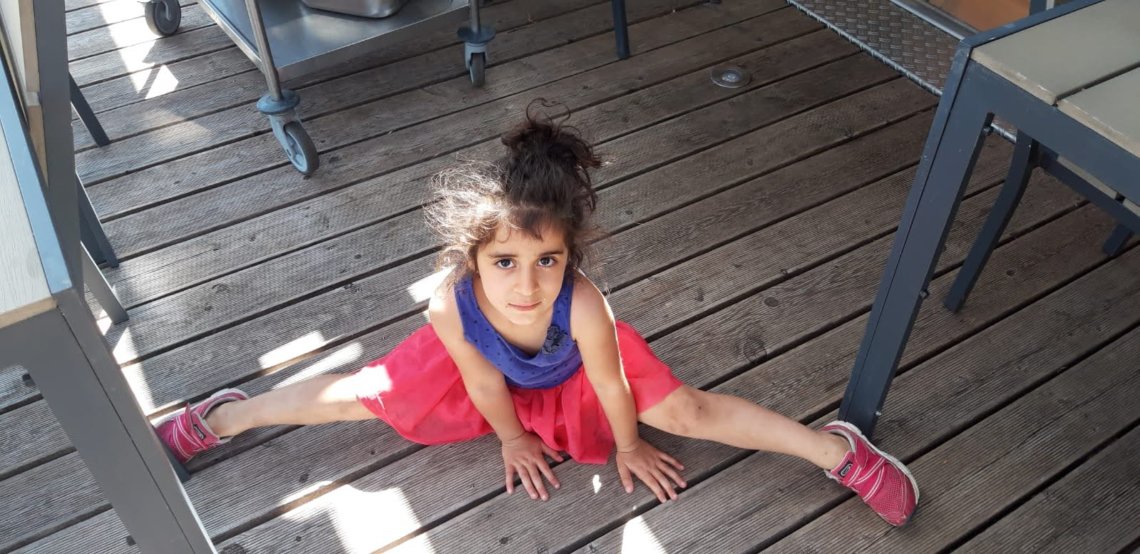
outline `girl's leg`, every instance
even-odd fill
[[[233,436],[252,428],[275,425],[309,425],[345,421],[371,419],[376,417],[356,399],[356,389],[353,385],[354,374],[325,374],[256,396],[244,401],[236,401],[220,404],[207,414],[206,422],[219,437]]]
[[[653,407],[639,414],[639,420],[648,425],[676,435],[715,441],[742,448],[780,453],[800,457],[825,470],[830,470],[840,463],[849,449],[849,442],[845,438],[826,432],[813,430],[796,421],[738,397],[711,393],[683,385]]]

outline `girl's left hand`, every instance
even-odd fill
[[[683,488],[687,485],[677,470],[684,470],[684,466],[671,456],[659,450],[644,440],[639,438],[632,449],[627,451],[617,451],[616,462],[621,481],[627,493],[631,493],[635,487],[631,474],[636,476],[651,489],[660,502],[664,502],[668,499],[677,499],[676,485]]]

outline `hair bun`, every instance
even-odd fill
[[[548,108],[558,105],[541,99],[535,99],[527,109],[526,120],[502,136],[502,142],[510,151],[511,161],[515,163],[540,161],[544,159],[573,170],[581,169],[584,173],[587,169],[600,167],[601,161],[575,128],[562,126],[550,117],[534,109],[536,104],[543,108]],[[568,110],[563,119],[569,118]]]

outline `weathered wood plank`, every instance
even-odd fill
[[[0,414],[0,444],[3,448],[0,452],[0,480],[6,479],[47,459],[72,450],[71,444],[46,403],[40,401]]]
[[[192,345],[197,353],[194,362],[197,369],[191,374],[179,372],[174,373],[156,372],[153,365],[146,363],[134,368],[128,367],[125,372],[136,390],[146,391],[150,399],[139,399],[144,403],[163,397],[162,388],[181,383],[185,385],[188,377],[193,374],[193,387],[211,387],[211,380],[205,374],[221,369],[201,356],[220,350],[230,350],[206,347],[201,343]],[[387,300],[367,301],[331,301],[338,306],[332,309],[343,314],[345,308],[361,311],[361,316],[353,319],[363,322],[373,321],[380,316],[375,306],[384,306],[383,310],[400,309],[403,303],[414,311],[416,305],[407,301],[405,291],[408,285],[426,272],[426,260],[421,260],[368,279],[368,281],[378,280],[386,287],[390,287]],[[292,326],[302,322],[306,332],[315,328],[330,336],[341,332],[330,329],[312,318],[295,315],[289,318]],[[873,119],[891,116],[884,106],[879,106],[876,110],[863,110],[869,116],[873,113]],[[233,371],[217,374],[227,382],[232,381],[236,376]],[[895,94],[888,94],[880,92],[880,97],[893,99],[897,104],[900,97]],[[282,336],[290,336],[284,333],[275,333],[270,335],[279,345]],[[843,119],[842,110],[837,110],[835,118]],[[263,322],[259,322],[258,329],[269,327]],[[338,296],[343,292],[339,289],[330,296]],[[869,196],[877,203],[879,195]],[[294,310],[286,309],[279,313],[285,314]],[[896,89],[888,87],[880,90],[889,91]],[[911,127],[910,132],[914,133],[918,130]],[[679,189],[685,183],[677,183]],[[264,353],[264,348],[255,350]],[[731,175],[726,174],[726,178],[732,179]],[[909,86],[905,90],[915,90]],[[239,351],[251,351],[243,348]],[[926,95],[916,91],[915,94]],[[747,163],[742,159],[741,164]]]
[[[187,129],[194,129],[198,145],[228,141],[267,131],[267,119],[250,108],[265,91],[265,82],[260,72],[246,72],[231,77],[221,78],[187,89],[180,78],[174,83],[183,88],[142,104],[135,103],[115,111],[114,124],[106,131],[118,141],[151,130],[159,134],[150,139],[159,142],[171,135],[185,134]],[[428,52],[402,59],[381,67],[367,68],[296,89],[300,82],[290,84],[304,100],[302,113],[306,120],[346,107],[453,78],[466,72],[455,48],[437,48]],[[572,5],[562,7],[569,12],[528,26],[524,30],[504,28],[495,42],[494,61],[500,65],[517,57],[596,34],[611,23],[601,6],[580,10],[570,10]],[[77,134],[74,139],[77,150],[85,150],[95,146],[88,134]],[[631,14],[635,23],[643,20],[651,7],[650,3],[640,3],[641,9]],[[185,148],[161,154],[168,159],[190,150]],[[506,25],[523,23],[516,9],[514,20],[502,21]],[[235,124],[226,122],[234,118],[247,124],[231,129]],[[437,42],[447,45],[455,39],[453,34]],[[157,83],[148,92],[148,96],[156,96]],[[658,7],[652,16],[669,12]],[[456,101],[453,109],[462,109],[465,104]],[[670,9],[676,1],[663,3]],[[161,153],[150,152],[151,158]],[[507,14],[499,11],[500,19]]]
[[[696,373],[678,372],[678,376],[689,382],[706,382],[702,360],[719,359],[726,374],[738,372],[771,358],[868,309],[881,276],[880,270],[894,236],[875,233],[878,238],[869,244],[796,278],[740,300],[728,307],[661,338],[654,344],[670,353],[670,365],[698,369]],[[1063,238],[1066,232],[1090,228],[1098,230],[1103,223],[1086,215],[1067,218],[1061,227],[1050,226],[1048,234],[1031,242],[1019,242],[1013,250],[1023,266],[1054,267],[1066,255],[1065,247],[1080,248],[1083,242]],[[940,275],[964,259],[997,193],[991,188],[961,203],[958,221],[952,228],[936,272]],[[1033,228],[1059,213],[1063,213],[1079,199],[1053,181],[1044,191],[1026,195],[1003,240]],[[1096,253],[1081,253],[1070,266],[1064,264],[1054,272],[1030,273],[1023,284],[1027,290],[1009,298],[1030,298],[1034,291],[1046,290],[1047,284],[1091,267],[1100,259]],[[971,317],[955,319],[933,307],[923,312],[920,322],[939,315],[945,316],[925,325],[943,325],[946,335],[967,336],[978,323],[980,313],[972,310]],[[1006,295],[1023,272],[1015,271],[1000,284]],[[923,345],[927,337],[917,333],[908,344]],[[988,306],[985,312],[995,317],[1001,313]],[[822,303],[832,311],[821,311],[817,303]],[[981,302],[992,302],[994,297],[987,295]],[[948,341],[948,336],[938,335],[937,341]],[[937,289],[932,288],[932,297],[939,298]],[[986,276],[1000,271],[991,267]],[[905,360],[911,362],[915,359],[909,353]]]
[[[33,541],[106,509],[106,501],[82,460],[76,455],[72,454],[33,468],[15,477],[0,481],[0,496],[10,501],[0,513],[0,550],[7,551]],[[52,490],[54,494],[44,495],[44,490]]]
[[[154,41],[158,38],[150,31],[143,16],[143,4],[136,2],[130,2],[137,9],[137,17],[123,19],[119,21],[108,21],[106,26],[96,25],[70,35],[67,40],[69,62],[137,45]],[[182,17],[179,27],[179,33],[187,32],[215,24],[195,2],[188,2],[182,6]],[[71,18],[76,12],[72,12],[68,17],[70,33]],[[98,10],[97,7],[82,11]]]
[[[223,521],[229,521],[233,520],[233,514],[227,515],[223,514],[219,515],[219,519]],[[100,518],[104,518],[108,520],[112,520],[114,516],[107,514],[109,515],[100,516]],[[281,496],[276,492],[272,492],[275,498],[279,498]],[[204,514],[204,518],[208,518],[210,517]],[[104,534],[100,532],[100,536]],[[359,438],[354,440],[360,440]],[[112,532],[111,535],[115,535]]]
[[[67,32],[70,41],[72,36],[92,29],[109,26],[122,22],[137,19],[141,21],[144,16],[144,7],[140,2],[133,0],[115,0],[96,6],[82,7],[78,9],[68,9],[65,17]],[[184,11],[182,15],[186,15],[186,7],[194,4],[195,0],[183,0],[182,4]],[[144,25],[145,35],[154,36]]]
[[[160,66],[188,58],[205,55],[221,50],[235,48],[229,38],[217,26],[209,26],[166,37],[155,37],[132,46],[77,60],[68,64],[71,74],[80,87],[141,71],[153,72]]]
[[[286,526],[287,532],[298,531],[303,534],[306,540],[314,540],[319,541],[319,529],[315,530],[305,530],[297,529],[293,526],[288,526],[287,521],[277,521],[274,526],[278,526],[275,532],[265,533],[258,533],[259,538],[271,540],[270,535],[276,535],[277,531],[283,531],[282,526]],[[441,495],[446,489],[432,487],[423,482],[414,481],[401,483],[406,495],[412,495],[414,491],[428,489],[430,495]],[[819,290],[819,287],[809,287],[807,288],[818,295],[816,309],[823,307],[833,303],[826,299],[825,296],[831,296],[826,292]],[[705,357],[694,364],[694,370],[698,367],[705,368],[711,367],[717,369],[721,368],[715,357],[711,359]],[[864,281],[864,296],[869,296],[874,284],[873,279],[867,277]],[[544,543],[534,545],[523,545],[519,547],[521,549],[550,547],[548,548],[555,548],[558,546]],[[804,284],[793,285],[789,282],[787,285],[787,290],[792,291],[798,291],[803,290]],[[246,540],[247,536],[244,536],[234,541],[241,541],[242,546],[250,546],[250,542]],[[506,549],[511,549],[513,542],[517,537],[512,536],[508,537]],[[812,317],[812,315],[807,315],[800,321],[815,321],[820,319],[820,317]],[[422,519],[424,513],[431,513],[420,510],[420,504],[413,504],[417,514],[421,514]],[[583,503],[590,505],[592,511],[594,499],[583,499]],[[877,274],[877,267],[865,272],[868,274]],[[880,251],[885,254],[886,250],[886,245],[882,245]],[[969,243],[962,240],[970,238],[964,235],[959,242],[964,243]],[[836,271],[828,271],[826,275],[836,275]],[[353,539],[365,540],[365,537],[353,536]],[[836,305],[845,305],[840,298]],[[588,473],[594,473],[593,469],[584,469]],[[493,524],[487,528],[493,530],[497,527]],[[391,531],[385,530],[385,536],[390,534]],[[666,358],[668,361],[668,351],[664,351]],[[399,532],[408,532],[410,529],[403,529]],[[981,220],[975,217],[975,224]],[[422,497],[422,494],[416,493],[416,497]],[[847,275],[847,272],[841,272],[841,275]],[[654,349],[658,347],[659,343],[654,345]],[[438,543],[433,543],[435,546],[440,547]],[[1026,260],[1018,260],[1024,263]],[[277,541],[272,541],[272,543],[277,543]],[[424,453],[415,455],[419,456]],[[564,514],[568,512],[561,512]]]
[[[174,108],[183,105],[195,96],[188,89],[212,83],[220,83],[219,91],[238,90],[239,86],[225,87],[224,83],[234,76],[242,73],[255,71],[254,67],[236,47],[204,56],[167,64],[167,69],[178,78],[177,88],[172,91],[160,91],[164,94],[183,95],[182,103],[174,103]],[[458,45],[458,40],[453,30],[437,29],[409,39],[377,52],[359,58],[333,68],[288,81],[288,86],[295,88],[418,55],[449,45]],[[529,0],[502,0],[488,4],[481,16],[503,33],[516,27],[574,10],[597,2],[597,0],[568,0],[556,3],[540,3]],[[84,93],[97,112],[140,102],[150,93],[141,94],[135,82],[147,83],[145,71],[85,87]],[[202,94],[214,102],[203,104],[199,102],[190,105],[199,107],[188,114],[201,115],[243,103],[253,104],[258,95],[235,96],[245,102],[235,102],[221,94]]]
[[[838,146],[802,163],[795,163],[776,172],[743,185],[743,189],[764,199],[766,204],[757,214],[735,211],[736,226],[727,221],[725,226],[714,229],[725,238],[732,236],[725,229],[758,228],[775,219],[780,219],[836,195],[848,192],[886,171],[894,171],[908,164],[916,152],[902,146],[918,143],[929,124],[929,114],[924,114],[883,130]],[[601,248],[627,250],[641,247],[652,248],[656,229],[674,226],[675,217],[649,223],[626,232],[632,234],[633,239],[609,240]],[[717,177],[727,182],[783,164],[783,160],[758,163],[750,157],[753,162],[747,169],[730,166],[705,175],[706,183]],[[38,442],[31,453],[12,463],[24,463],[25,457],[57,455],[68,446],[62,441]],[[983,151],[980,168],[1001,167],[995,160],[1008,156],[1008,149],[990,146]],[[138,389],[146,393],[145,408],[150,410],[162,404],[151,384]],[[19,428],[37,428],[52,424],[38,419],[24,418],[11,423]],[[827,187],[813,186],[811,192],[785,196],[780,194],[810,182],[828,183]],[[407,226],[408,232],[429,241],[418,221],[410,221]],[[734,191],[728,196],[720,196],[720,203],[736,204],[745,193]],[[618,218],[606,218],[604,208],[599,222],[612,233],[618,231],[618,227],[609,227],[609,221],[618,222]],[[690,247],[675,251],[676,255],[686,256],[697,252],[698,243],[692,243]],[[606,201],[613,188],[606,188],[600,195],[603,206],[614,206]],[[979,169],[979,179],[993,179],[995,174],[985,169]],[[697,208],[713,204],[715,197],[693,206]],[[853,164],[838,163],[845,159],[859,160]],[[668,181],[676,186],[684,186],[682,181]],[[610,183],[603,180],[597,183],[604,188]],[[154,371],[154,363],[149,363],[147,371]],[[364,248],[360,252],[366,256],[370,249]],[[705,239],[705,243],[715,243],[716,239]],[[629,247],[630,241],[643,246]],[[8,467],[0,463],[0,472]],[[128,367],[128,374],[137,371]],[[756,112],[755,117],[760,118],[763,114]],[[607,275],[610,280],[618,276]],[[201,380],[201,373],[194,373]]]
[[[876,435],[883,447],[904,460],[969,423],[974,414],[983,414],[1075,360],[1108,336],[1135,326],[1135,294],[1115,285],[1131,269],[1112,262],[1021,310],[927,362],[897,377]],[[668,548],[730,550],[762,546],[791,531],[848,494],[820,477],[817,469],[797,461],[757,453],[685,494],[692,496],[682,505],[657,507],[643,516],[643,523],[655,530],[656,539]],[[864,315],[721,386],[722,391],[746,396],[782,413],[810,420],[841,398],[867,320]],[[936,306],[921,313],[906,355],[910,364],[962,339],[961,328],[983,326],[1008,309],[1001,298],[1006,294],[1017,295],[1029,273],[1018,262],[984,275],[972,308],[954,316]],[[1060,242],[1071,242],[1068,249],[1053,253],[1054,264],[1040,266],[1043,273],[1064,264],[1072,254],[1096,250],[1095,239],[1073,239],[1071,226],[1064,234],[1050,234]],[[591,545],[599,549],[621,542],[621,527]],[[1111,225],[1102,215],[1087,207],[1065,219],[1093,215],[1100,229]],[[950,287],[950,275],[933,282],[932,297],[937,299]],[[1028,328],[1051,338],[1047,342],[1032,342],[1023,340]],[[930,387],[943,384],[943,378],[958,389],[932,394]],[[699,517],[709,505],[717,505],[715,518]],[[759,480],[761,475],[783,475],[779,482]],[[1030,240],[1049,226],[1013,243]],[[1082,242],[1084,250],[1073,250],[1074,242]],[[1092,296],[1105,302],[1087,303]],[[671,510],[683,509],[684,514],[671,514]],[[1137,264],[1135,254],[1127,264]],[[1004,284],[995,288],[993,278]]]
[[[660,48],[673,45],[667,50],[683,64],[695,59],[715,59],[714,54],[683,50],[686,38],[707,46],[709,40],[726,43],[747,39],[756,49],[772,41],[751,35],[740,29],[718,31],[710,38],[700,36],[726,25],[746,28],[764,23],[735,23],[779,6],[779,2],[766,1],[730,9],[690,9],[631,26],[631,39],[639,52],[639,64],[614,64],[611,39],[598,35],[495,67],[497,73],[486,88],[473,89],[464,76],[307,121],[307,128],[321,149],[362,141],[324,154],[321,171],[306,180],[285,164],[276,141],[265,132],[232,144],[230,148],[210,150],[143,170],[118,158],[78,169],[89,184],[129,169],[137,171],[115,182],[120,191],[146,192],[159,200],[179,197],[235,180],[230,184],[199,194],[195,203],[209,203],[220,191],[257,189],[253,183],[265,180],[291,184],[290,188],[311,191],[316,187],[340,186],[350,159],[359,179],[429,159],[493,137],[499,128],[494,124],[502,111],[521,112],[516,106],[544,94],[578,108],[678,76]],[[564,78],[590,71],[595,73],[578,76],[584,79],[602,72],[618,81],[580,90]],[[551,29],[540,24],[519,31],[533,41],[548,42]],[[431,140],[417,145],[422,154],[409,159],[404,143],[417,143],[425,137]],[[644,8],[667,12],[671,0],[651,0]],[[435,117],[431,133],[408,126]],[[816,27],[802,20],[789,22],[807,31]],[[556,80],[534,90],[535,78]],[[532,52],[524,39],[514,42],[521,51]],[[640,64],[650,64],[661,76],[640,69]],[[789,38],[797,34],[777,30],[773,33]],[[590,12],[599,26],[601,12]],[[456,114],[456,107],[473,106]],[[526,101],[522,102],[520,91],[526,91]],[[636,74],[642,81],[624,75]],[[210,146],[196,143],[199,149]]]
[[[435,243],[427,230],[414,232],[418,215],[413,212],[313,247],[321,256],[312,255],[309,250],[298,251],[132,310],[130,322],[108,330],[105,335],[120,363],[128,363],[267,312],[272,307],[322,291],[413,255],[422,254]],[[908,82],[896,80],[824,106],[758,132],[765,135],[783,137],[779,148],[761,148],[766,142],[749,135],[739,140],[754,144],[748,157],[735,157],[737,168],[746,159],[763,168],[794,160],[798,154],[817,152],[849,136],[907,116],[931,105],[931,98]],[[706,163],[707,158],[717,158],[714,150],[682,160],[682,168],[699,165],[706,169],[700,175],[706,175],[715,165]],[[822,132],[793,132],[799,119],[827,121],[830,128]],[[686,195],[672,195],[669,200],[677,205]],[[375,249],[375,244],[385,244],[385,249]],[[658,151],[669,151],[667,142]],[[615,163],[611,168],[629,164]],[[804,128],[814,129],[810,123]]]
[[[231,513],[232,514],[220,519],[223,519],[227,521],[229,521],[233,519],[233,514]],[[278,495],[275,495],[275,498],[280,498],[280,494],[276,494]],[[238,512],[241,513],[245,513],[243,512]],[[102,517],[104,516],[99,516]],[[109,520],[109,515],[108,518]]]
[[[370,180],[133,259],[106,273],[109,281],[116,287],[123,305],[130,307],[253,264],[295,248],[417,208],[426,198],[427,183],[432,173],[451,161],[451,157],[404,170],[380,181]],[[574,113],[575,124],[588,129],[599,151],[614,158],[634,155],[636,151],[608,146],[608,139],[637,129],[635,121],[615,125],[605,121],[615,109],[635,107],[643,102],[652,102],[659,108],[638,118],[643,122],[649,117],[664,118],[680,116],[674,126],[701,127],[727,113],[753,105],[752,117],[726,129],[720,136],[691,140],[684,150],[661,145],[656,162],[665,164],[712,140],[724,140],[787,115],[794,107],[805,108],[839,95],[833,88],[810,82],[836,72],[854,76],[844,89],[851,90],[864,83],[873,85],[876,74],[889,79],[890,73],[871,70],[860,76],[872,61],[841,60],[799,77],[782,81],[750,103],[718,104],[693,114],[684,114],[718,98],[696,97],[689,93],[696,80],[707,80],[706,71],[699,70],[683,77]],[[784,61],[798,59],[784,55],[800,47],[810,47],[823,61],[850,53],[848,44],[820,31],[768,54],[752,54],[739,61],[765,62],[779,54]],[[756,80],[776,80],[815,64],[818,59],[771,63]],[[454,157],[485,158],[501,147],[491,140]],[[600,189],[612,184],[615,173],[597,182]],[[791,98],[793,104],[770,102],[776,97]]]
[[[1140,375],[1131,362],[1140,356],[1140,332],[1135,330],[991,416],[975,424],[909,465],[927,493],[921,512],[903,533],[875,523],[877,517],[853,497],[772,546],[772,552],[828,551],[836,548],[869,549],[898,552],[928,552],[952,546],[956,539],[1017,503],[1024,493],[1051,482],[1059,473],[1140,420],[1134,401],[1140,391]],[[921,393],[927,397],[948,393],[956,397],[974,394],[948,377]],[[1140,491],[1140,479],[1130,470],[1114,477],[1120,487]],[[1040,344],[1045,337],[1023,337],[1024,341]],[[895,400],[915,405],[918,399],[912,396]],[[925,445],[927,441],[911,436],[908,442]],[[1094,505],[1070,513],[1089,513]],[[1135,525],[1128,525],[1131,534],[1136,532]],[[1017,548],[1024,551],[1029,545],[1023,544]]]
[[[622,493],[614,492],[608,495],[579,487],[570,494],[563,487],[556,506],[553,500],[529,512],[530,524],[524,522],[522,514],[509,508],[510,502],[519,500],[501,495],[427,532],[426,540],[439,550],[448,551],[460,544],[475,550],[486,547],[504,536],[510,537],[511,549],[519,551],[541,549],[557,550],[575,546],[583,535],[593,534],[590,530],[604,530],[622,521],[631,506],[641,504]],[[721,445],[670,437],[659,439],[667,452],[672,453],[686,465],[687,480],[702,479],[718,467],[741,457],[740,451]],[[742,240],[735,244],[733,261],[747,268],[783,265],[796,264],[793,254],[778,254],[779,249],[804,248],[808,245],[784,244],[777,240],[752,243],[749,249]],[[868,187],[850,195],[878,193],[857,203],[836,201],[838,205],[848,206],[856,214],[851,219],[868,218],[880,203],[900,207],[906,186],[898,186],[897,196],[892,202],[885,191]],[[718,358],[704,358],[698,364],[703,376],[695,382],[714,382],[722,375]],[[577,483],[585,483],[597,469],[584,466],[572,466],[559,475],[571,475]],[[572,511],[576,522],[574,529],[554,528],[550,523]],[[732,281],[719,274],[703,279],[710,289]],[[618,296],[629,288],[612,295],[616,314],[631,314]],[[653,314],[640,315],[636,320],[643,332],[651,328]],[[725,273],[718,268],[731,265],[725,262],[706,263],[700,265],[710,272]],[[808,396],[814,403],[829,401],[833,395],[814,391]],[[775,484],[771,473],[759,472],[756,479]],[[810,244],[821,242],[821,236],[830,233],[829,229],[821,228]],[[832,306],[832,299],[818,294],[813,297],[818,302]],[[765,395],[771,392],[771,380],[766,378],[761,389]],[[691,314],[673,314],[673,321],[692,319]],[[667,296],[657,296],[658,305],[667,306],[671,299]],[[741,396],[754,400],[759,396],[755,390]],[[640,494],[647,499],[653,498],[642,488]],[[804,229],[800,235],[812,236],[814,232]],[[767,279],[756,275],[753,280],[763,283]],[[874,288],[874,277],[867,281],[868,288]],[[749,259],[753,250],[759,250],[757,258]],[[892,219],[897,220],[897,209],[891,209]],[[789,221],[809,220],[802,215]],[[867,236],[868,232],[861,230],[854,235]],[[726,551],[721,548],[712,548],[707,551]],[[868,302],[872,294],[866,294],[864,302]],[[847,226],[856,226],[857,222],[849,221]],[[844,306],[841,297],[835,305]],[[777,486],[787,486],[782,479]],[[580,502],[580,509],[570,508]],[[726,384],[717,388],[723,390],[730,385]],[[728,549],[737,552],[742,547]],[[807,318],[816,323],[818,318]],[[790,410],[794,416],[799,410]],[[778,228],[778,224],[765,230]]]
[[[1140,478],[1135,470],[1135,463],[1140,457],[1140,429],[1133,429],[1069,474],[1038,494],[961,547],[956,551],[966,553],[1028,551],[1039,553],[1098,552],[1125,552],[1140,536],[1135,520],[1135,507],[1140,505]],[[1135,332],[1105,350],[1115,350],[1114,354],[1140,342]],[[1098,373],[1089,377],[1095,384],[1112,377]],[[1118,359],[1121,367],[1127,367],[1131,360]],[[1135,417],[1135,410],[1124,415],[1125,419]],[[1084,437],[1073,440],[1083,443],[1088,442]],[[1126,398],[1122,406],[1133,401]],[[1133,361],[1140,353],[1133,353]],[[1087,385],[1080,383],[1081,390]]]
[[[347,486],[293,512],[242,534],[226,543],[239,545],[251,552],[290,551],[289,541],[301,536],[297,548],[321,551],[342,544],[353,545],[352,551],[366,551],[386,545],[425,525],[433,525],[457,510],[466,509],[470,500],[455,495],[447,486],[433,486],[427,478],[416,478],[415,468],[447,464],[452,481],[459,483],[481,483],[482,487],[469,493],[474,498],[501,490],[495,478],[487,479],[497,461],[487,454],[495,449],[494,440],[450,447],[435,454],[429,465],[427,456],[434,448],[423,451]],[[856,303],[866,303],[873,290],[880,263],[888,245],[884,244],[859,255],[844,256],[844,260],[854,257],[874,259],[873,263],[858,262],[869,267],[849,271],[852,261],[838,261],[771,288],[775,293],[801,291],[803,317],[793,319],[801,328],[797,334],[811,336],[807,324],[831,318],[851,305],[838,298],[837,302],[826,301],[838,292],[829,289],[846,287],[852,280],[861,282],[863,293]],[[336,505],[349,500],[368,513],[386,513],[400,506],[410,506],[417,519],[413,521],[398,520],[385,528],[356,531],[337,522],[342,516]],[[664,343],[669,337],[687,334],[687,329],[654,342],[654,349],[675,368],[682,366],[692,375],[705,374],[706,385],[712,371],[732,369],[713,356],[676,364],[675,350]],[[998,297],[996,309],[1008,308],[1032,293],[1033,285],[1021,286],[1010,281]],[[1002,270],[1010,266],[1008,260],[1019,266],[1035,262],[1033,256],[1009,255],[1014,245],[998,251],[993,263]],[[362,497],[356,491],[372,491],[395,488],[400,494],[399,503],[384,497]],[[592,509],[594,498],[583,498],[579,509]],[[860,278],[834,279],[836,275],[849,275],[854,272],[867,274]],[[599,472],[605,480],[608,476],[602,468],[584,468],[588,474]],[[563,494],[570,486],[561,468],[558,475],[566,485],[557,495]],[[587,478],[573,486],[594,491]],[[514,537],[504,535],[507,539],[501,548],[510,550]],[[324,514],[315,521],[301,518],[311,514]],[[964,246],[968,245],[970,233],[957,240]],[[1057,236],[1071,237],[1071,225]],[[459,460],[487,459],[477,464],[459,462]],[[790,323],[786,328],[789,340],[795,334]],[[706,321],[720,321],[719,314],[713,314]],[[790,311],[796,310],[797,302],[789,301]],[[974,230],[981,218],[973,218]],[[598,551],[619,551],[614,547]],[[942,339],[947,345],[951,339]]]
[[[120,2],[125,3],[132,0],[65,0],[65,11],[71,11],[95,5],[108,3],[111,2]]]
[[[924,114],[883,130],[838,146],[803,162],[795,163],[742,186],[770,200],[761,212],[776,220],[819,202],[819,198],[827,198],[859,186],[883,170],[883,166],[899,168],[908,163],[914,152],[899,146],[904,143],[917,144],[929,123],[929,114]],[[1003,142],[991,141],[983,151],[975,186],[983,180],[997,178],[992,168],[1001,168],[1000,161],[1010,155]],[[62,441],[44,441],[36,444],[26,457],[58,455],[68,446]],[[139,392],[145,392],[144,407],[151,411],[165,401],[150,384],[138,387]],[[53,426],[53,422],[24,417],[11,423],[19,428],[27,428],[29,433],[42,426]],[[812,193],[783,196],[775,192],[811,183],[828,183],[827,187],[813,186]],[[728,170],[706,174],[706,181],[724,173],[720,178],[728,182],[748,172],[730,165]],[[756,229],[766,223],[758,214],[738,213],[736,219]],[[620,223],[617,218],[604,217],[607,210],[603,208],[599,219],[602,226],[612,232],[618,231],[618,227],[609,227],[609,221]],[[648,222],[643,228],[652,230],[673,224],[674,219],[663,218],[660,222]],[[602,249],[628,249],[625,240],[609,240]],[[784,163],[778,160],[771,163],[753,163],[747,171],[765,171],[768,165],[776,166]],[[606,200],[614,188],[605,188],[600,195],[603,206],[615,206]],[[156,359],[147,364],[148,372],[153,372],[163,364]],[[731,192],[728,203],[735,203],[740,196],[740,192]],[[409,232],[423,235],[424,230],[416,223]],[[696,251],[690,248],[678,251],[679,256]],[[673,186],[685,186],[681,181],[665,181]],[[597,183],[601,188],[611,184],[604,180]],[[204,378],[200,371],[193,373],[199,381]],[[136,373],[138,368],[127,367],[128,374]],[[838,163],[846,159],[860,160],[854,163]],[[14,463],[24,463],[24,458],[19,458]],[[221,369],[220,374],[227,375],[226,369]],[[0,472],[9,466],[0,465]],[[621,150],[611,152],[621,156]],[[773,189],[772,193],[763,193],[768,189]],[[161,381],[157,377],[147,381]],[[175,355],[176,360],[185,359]]]

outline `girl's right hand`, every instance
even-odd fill
[[[548,446],[536,434],[525,432],[517,438],[502,441],[502,453],[504,461],[507,494],[514,494],[514,474],[518,474],[519,478],[532,499],[548,500],[549,496],[543,482],[543,475],[557,490],[560,484],[546,460],[544,454],[559,462],[563,461],[562,455]]]

